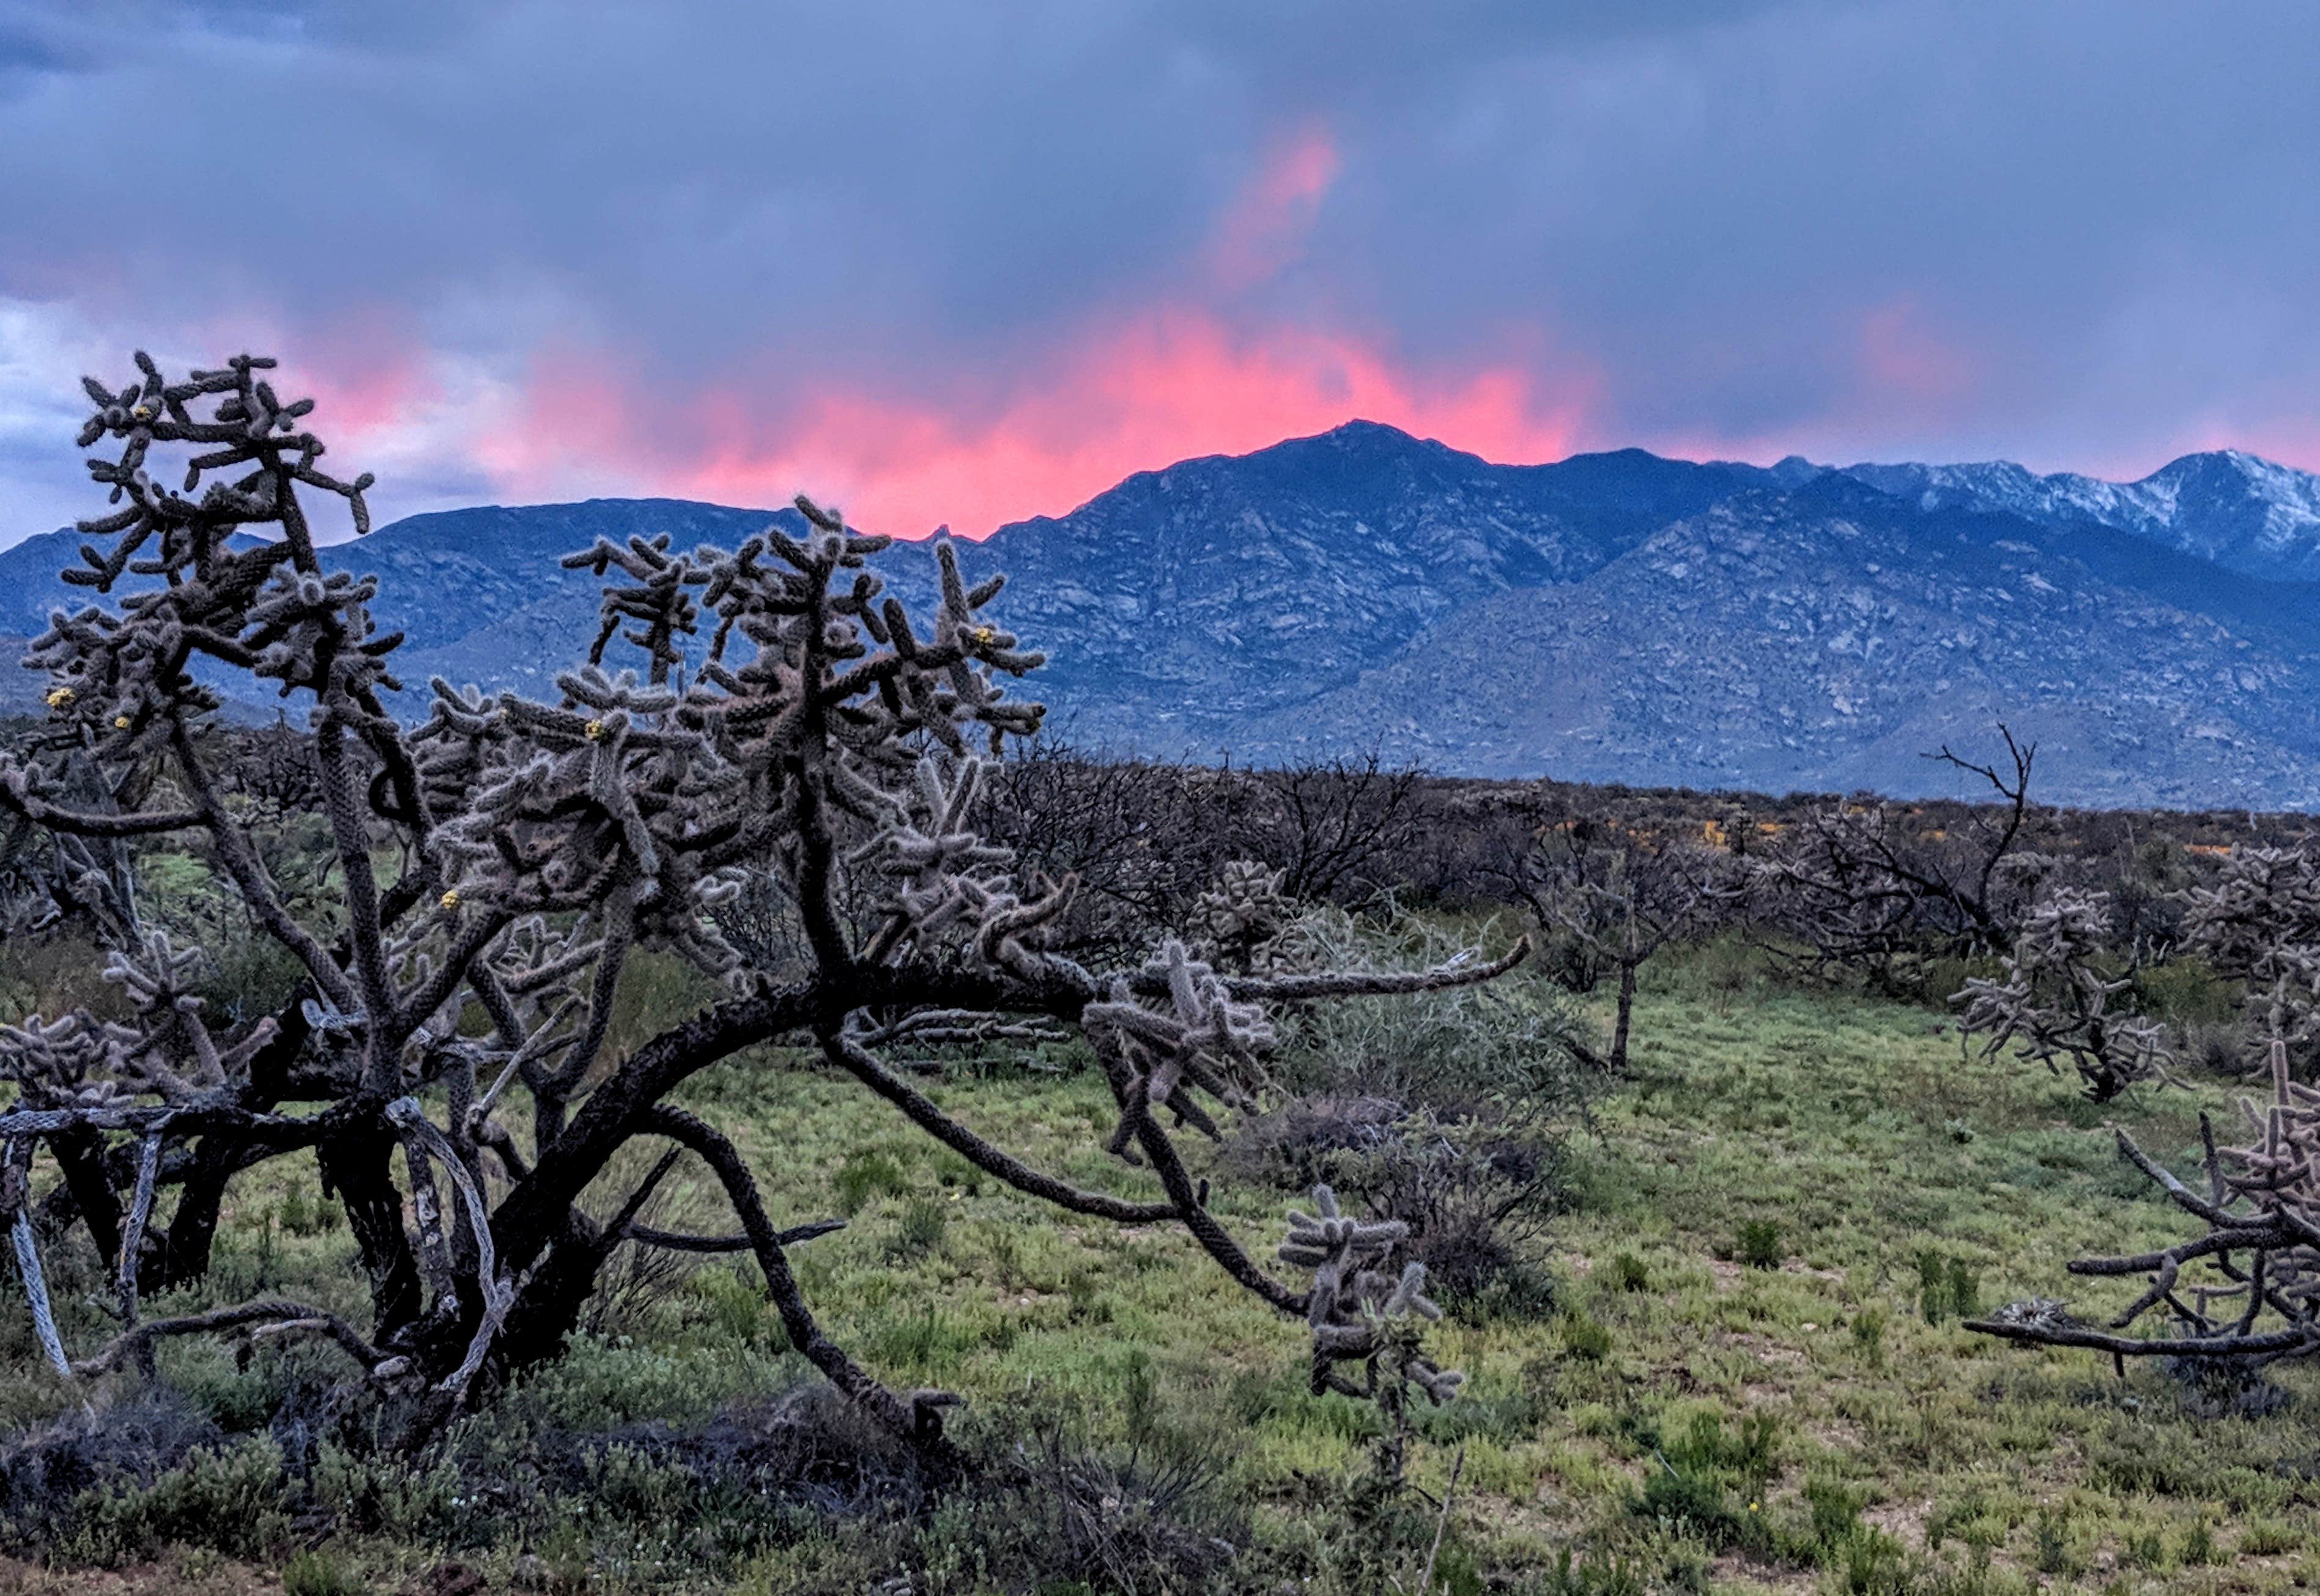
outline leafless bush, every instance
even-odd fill
[[[1158,936],[1192,933],[1203,913],[1198,902],[1244,861],[1264,867],[1275,891],[1290,901],[1355,901],[1410,879],[1433,807],[1427,781],[1418,771],[1384,768],[1374,757],[1314,762],[1280,768],[1175,766],[1112,757],[1043,738],[1020,750],[990,774],[976,819],[985,834],[1011,850],[1023,867],[1080,882],[1074,904],[1053,928],[1053,949],[1102,968],[1135,956]]]
[[[2032,840],[2043,817],[2029,798],[2036,745],[2019,742],[2001,725],[2007,757],[2003,763],[1978,764],[1944,748],[1932,757],[1983,780],[1999,800],[1992,807],[1962,811],[1952,825],[1930,825],[1922,809],[1867,796],[1814,807],[1754,861],[1754,875],[1763,921],[1782,937],[1804,945],[1817,968],[1854,969],[1888,991],[1918,996],[1926,960],[1997,954],[2008,949],[2034,898],[2037,879],[2004,866]]]
[[[1566,1043],[1595,1068],[1616,1076],[1626,1070],[1640,969],[1671,942],[1697,935],[1714,924],[1718,906],[1742,895],[1730,859],[1696,843],[1655,835],[1572,815],[1542,825],[1498,870],[1509,893],[1528,908],[1541,930],[1566,950],[1561,966],[1575,990],[1589,990],[1606,971],[1617,978],[1613,1032],[1608,1046],[1600,1051],[1575,1038]]]

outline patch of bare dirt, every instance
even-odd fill
[[[281,1588],[276,1575],[225,1559],[193,1555],[108,1570],[56,1570],[0,1557],[0,1596],[252,1596],[256,1592],[277,1593]]]

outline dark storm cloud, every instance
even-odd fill
[[[32,387],[82,343],[138,338],[200,358],[218,341],[267,340],[376,405],[431,392],[436,418],[406,437],[405,473],[451,492],[495,479],[491,453],[461,435],[449,369],[640,464],[685,458],[707,393],[761,454],[809,392],[837,381],[971,453],[982,422],[1047,383],[1106,383],[1133,329],[1162,309],[1227,344],[1310,335],[1437,384],[1512,363],[1533,385],[1522,405],[1577,407],[1576,441],[1767,455],[2011,455],[2050,466],[2148,469],[2176,449],[2233,441],[2320,465],[2320,195],[2308,179],[2320,147],[2320,36],[2300,4],[1148,4],[471,5],[250,4],[21,5],[0,15],[0,490],[38,499]],[[1039,414],[988,437],[1070,455],[1067,421]],[[1237,416],[1270,392],[1229,349],[1218,356]],[[1147,446],[1209,447],[1195,408]],[[1187,388],[1206,366],[1154,355]]]

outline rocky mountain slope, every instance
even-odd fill
[[[2049,795],[2086,802],[2320,804],[2320,592],[2299,577],[2320,575],[2320,482],[2241,455],[2190,455],[2137,484],[2033,475],[2017,466],[1699,465],[1626,450],[1542,466],[1506,467],[1369,423],[1242,456],[1198,459],[1134,476],[1069,515],[1009,526],[965,555],[970,570],[1008,570],[1005,620],[1054,658],[1036,687],[1074,740],[1163,755],[1273,760],[1373,750],[1451,771],[1764,788],[1926,789],[1949,784],[1918,756],[1943,743],[1975,743],[1998,717],[2041,739]],[[772,513],[667,500],[595,500],[585,504],[454,511],[396,522],[329,558],[384,577],[380,618],[410,634],[397,663],[415,690],[430,675],[539,690],[593,636],[596,588],[556,562],[601,535],[670,532],[676,543],[739,541]],[[86,600],[54,581],[77,539],[57,533],[0,552],[0,635],[35,632],[53,602]],[[905,547],[885,564],[906,600],[929,597],[934,561]]]
[[[1745,492],[1658,532],[1580,585],[1501,594],[1469,609],[1352,683],[1242,730],[1246,756],[1276,761],[1373,741],[1392,756],[1500,776],[1549,770],[1568,780],[1666,781],[1707,788],[1930,790],[1955,780],[1922,758],[1943,744],[1986,753],[1996,720],[2041,743],[2044,791],[2083,803],[2152,805],[2320,802],[2320,629],[2310,623],[2320,589],[2281,592],[2101,531],[2042,531],[2011,518],[1962,511],[1933,515],[1832,477],[1790,494]]]

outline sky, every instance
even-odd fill
[[[1693,458],[1982,459],[2134,478],[2185,451],[2230,446],[2320,470],[2320,30],[2304,1],[1756,0],[1030,0],[453,4],[449,0],[0,0],[0,545],[98,510],[73,449],[84,371],[118,384],[140,347],[175,366],[272,353],[345,472],[374,471],[378,518],[453,505],[653,493],[766,506],[809,491],[875,531],[981,535],[1009,520],[1067,511],[1131,472],[1371,418],[1509,463],[1633,445]]]

